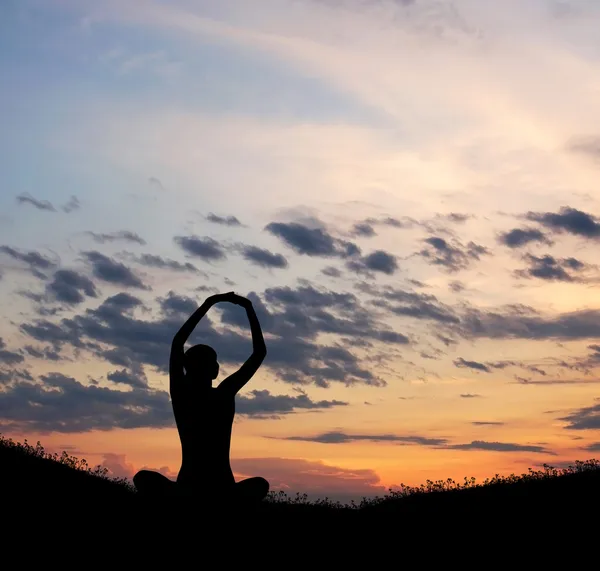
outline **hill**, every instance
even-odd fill
[[[0,436],[0,488],[3,498],[3,534],[19,528],[19,521],[30,531],[33,523],[48,536],[55,533],[65,538],[114,536],[117,543],[125,536],[133,543],[136,537],[179,538],[208,538],[212,532],[223,539],[234,528],[236,541],[243,537],[292,539],[301,532],[313,546],[342,538],[348,550],[370,537],[375,541],[400,541],[406,553],[420,545],[456,545],[459,541],[476,542],[480,546],[494,544],[515,547],[520,541],[527,548],[538,534],[546,543],[560,539],[563,548],[568,537],[583,541],[588,534],[597,532],[600,503],[600,461],[588,460],[560,470],[549,467],[518,476],[495,477],[478,485],[472,478],[458,484],[452,480],[427,483],[419,487],[408,487],[380,498],[346,506],[328,500],[310,502],[303,496],[289,497],[283,493],[273,494],[252,512],[208,511],[206,505],[144,501],[126,480],[110,478],[105,469],[89,467],[85,461],[68,455],[47,454],[40,444],[17,443]]]

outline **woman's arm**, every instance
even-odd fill
[[[195,311],[182,326],[175,335],[172,341],[169,366],[170,384],[170,389],[172,392],[174,386],[183,377],[184,373],[183,359],[184,355],[184,346],[187,340],[199,322],[213,305],[221,301],[227,301],[234,292],[230,292],[225,294],[218,294],[208,297]]]
[[[241,367],[240,369],[228,377],[220,383],[219,388],[235,394],[251,379],[258,369],[266,356],[267,351],[260,324],[254,309],[250,300],[237,295],[235,300],[228,299],[245,308],[247,313],[251,329],[253,348],[253,353]]]

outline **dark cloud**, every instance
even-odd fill
[[[352,235],[356,236],[365,237],[372,237],[376,235],[376,233],[371,223],[364,222],[360,222],[354,224],[351,231]]]
[[[480,260],[482,255],[489,255],[490,251],[486,248],[473,242],[469,242],[465,247],[457,241],[452,244],[445,239],[437,236],[433,236],[424,240],[428,247],[417,253],[432,264],[441,266],[450,272],[456,272],[462,269],[468,268],[473,261]]]
[[[166,269],[179,272],[188,272],[197,273],[199,272],[198,268],[189,262],[183,263],[177,261],[169,258],[165,258],[154,254],[142,254],[141,256],[133,257],[132,259],[141,264],[150,267],[162,269]]]
[[[499,242],[511,248],[520,248],[532,242],[537,242],[552,246],[553,243],[544,233],[537,229],[533,228],[516,228],[504,233],[500,234],[498,238]]]
[[[578,281],[582,279],[571,272],[580,272],[588,268],[588,265],[573,257],[558,259],[550,255],[546,255],[539,257],[528,254],[524,256],[524,260],[529,263],[529,267],[525,270],[516,270],[515,274],[519,277],[524,278],[535,278],[550,281],[562,281],[569,282]]]
[[[333,431],[311,436],[292,436],[281,438],[287,440],[291,440],[313,442],[328,444],[341,444],[359,441],[384,442],[392,442],[400,444],[413,444],[425,446],[438,446],[447,444],[448,440],[443,438],[430,438],[421,436],[407,435],[408,436],[389,434],[375,434],[371,435],[359,434],[349,434],[337,431]]]
[[[321,274],[322,273],[327,276],[332,277],[340,277],[343,273],[338,269],[332,266],[327,266],[321,270]]]
[[[453,361],[453,363],[456,367],[463,368],[468,368],[482,371],[487,373],[491,372],[490,368],[486,365],[479,362],[466,360],[461,357]]]
[[[501,308],[495,311],[470,308],[461,316],[460,333],[466,338],[521,339],[553,339],[560,340],[595,339],[600,337],[600,310],[582,310],[545,317],[528,307],[518,305]]]
[[[544,212],[544,213],[528,212],[525,216],[528,220],[538,222],[552,231],[556,233],[568,233],[577,236],[593,239],[600,239],[600,224],[598,218],[582,211],[566,206],[560,209],[559,213]]]
[[[409,342],[407,337],[378,324],[370,311],[364,308],[356,296],[350,293],[340,293],[324,289],[318,289],[309,284],[293,289],[288,287],[268,288],[264,293],[265,301],[281,311],[265,317],[267,332],[269,327],[283,338],[314,338],[320,333],[340,334],[346,337],[378,340],[390,343],[405,344]]]
[[[377,250],[368,255],[347,261],[346,265],[349,269],[358,273],[369,272],[377,272],[389,275],[393,275],[398,268],[397,257],[382,250]]]
[[[15,198],[19,204],[29,204],[33,206],[37,209],[47,211],[56,211],[55,207],[47,200],[39,200],[33,197],[28,194],[24,193],[24,194],[19,195]]]
[[[38,359],[50,361],[59,361],[63,359],[59,352],[54,349],[53,347],[49,346],[38,348],[31,345],[25,345],[23,348],[30,356]]]
[[[504,422],[488,421],[474,421],[470,423],[475,426],[498,426],[506,424]]]
[[[457,213],[450,213],[444,216],[449,220],[449,221],[457,223],[463,223],[467,220],[473,216],[469,214]]]
[[[297,253],[309,256],[332,257],[338,257],[345,258],[358,255],[360,254],[360,248],[354,243],[338,239],[333,237],[323,228],[311,228],[299,223],[281,223],[275,222],[267,225],[264,229],[272,234],[280,238]]]
[[[64,212],[66,213],[70,213],[76,210],[80,209],[80,203],[77,197],[73,195],[74,196],[71,196],[68,202],[61,207]]]
[[[592,443],[585,447],[584,449],[589,451],[596,452],[600,452],[600,442],[595,442],[597,443]]]
[[[199,305],[196,299],[190,297],[177,295],[172,290],[168,292],[166,296],[158,299],[161,310],[164,315],[177,318],[186,319],[197,309]]]
[[[338,406],[345,406],[349,403],[336,400],[327,400],[315,401],[311,400],[305,392],[299,391],[298,396],[280,395],[273,395],[267,390],[252,390],[249,397],[240,393],[236,398],[236,412],[250,417],[261,418],[278,418],[280,415],[293,413],[297,410],[320,410],[329,409]]]
[[[260,248],[253,246],[244,246],[242,249],[242,254],[245,259],[254,264],[262,267],[271,268],[288,268],[288,263],[286,259],[283,255],[270,252],[269,250]]]
[[[42,270],[52,270],[57,266],[57,262],[52,260],[36,251],[23,252],[9,246],[0,246],[0,252],[5,254],[13,259],[27,264],[32,274],[41,279],[45,279],[46,277]]]
[[[118,262],[96,251],[89,251],[82,254],[92,266],[93,275],[99,279],[112,284],[128,287],[143,289],[150,289],[149,286],[145,285],[138,276],[136,276],[132,270],[120,262]]]
[[[365,219],[363,223],[373,226],[376,225],[381,225],[390,226],[396,228],[410,228],[419,224],[416,220],[406,216],[402,217],[402,219],[398,219],[394,217],[388,216],[380,218],[372,218],[372,217]]]
[[[17,382],[23,380],[29,381],[33,381],[33,378],[27,369],[17,369],[13,364],[8,368],[4,369],[0,369],[0,385],[7,386],[14,382]],[[0,391],[0,395],[3,393]],[[1,418],[1,412],[0,414],[0,420]]]
[[[377,288],[371,284],[359,283],[355,287],[364,293],[373,295],[376,299],[373,303],[379,307],[383,307],[397,315],[410,317],[421,320],[434,321],[439,323],[452,325],[460,323],[460,319],[450,307],[442,303],[433,295],[414,292],[388,286]]]
[[[566,416],[559,419],[568,422],[568,425],[564,428],[574,430],[596,430],[600,429],[600,401],[599,403],[591,406],[579,409]]]
[[[101,243],[103,244],[108,242],[123,241],[133,243],[137,243],[144,246],[147,242],[137,234],[126,230],[109,233],[103,233],[87,232],[97,243]]]
[[[449,282],[448,286],[450,290],[456,293],[460,293],[466,289],[466,287],[464,283],[458,280],[454,280],[450,282]]]
[[[96,288],[91,280],[73,270],[63,269],[56,271],[53,276],[52,281],[46,285],[46,292],[49,297],[58,301],[72,305],[78,304],[84,301],[86,296],[96,298],[97,294]]]
[[[556,454],[541,446],[533,445],[524,445],[512,443],[490,442],[476,440],[466,444],[447,445],[446,448],[460,450],[480,450],[502,452],[524,452],[545,453],[547,454],[554,455]]]
[[[254,292],[247,295],[253,301],[264,332],[269,335],[267,357],[263,366],[271,369],[279,380],[290,383],[318,385],[324,387],[333,381],[349,385],[359,383],[381,387],[386,383],[362,364],[362,359],[339,344],[324,345],[316,343],[320,333],[327,333],[351,339],[374,339],[389,344],[407,344],[408,338],[379,324],[360,304],[355,296],[304,286],[295,290],[288,288],[273,288],[265,291],[269,310]],[[132,314],[133,309],[141,305],[141,300],[124,293],[109,298],[96,308],[91,308],[78,315],[55,322],[46,318],[20,325],[21,331],[36,341],[49,344],[58,352],[63,346],[71,346],[130,370],[136,363],[152,367],[163,374],[167,372],[171,338],[198,305],[195,300],[170,293],[164,298],[158,298],[162,316],[154,321],[137,319]],[[252,350],[247,317],[242,308],[229,304],[218,306],[225,329],[217,332],[209,315],[205,316],[196,329],[190,342],[208,344],[216,349],[220,363],[238,365],[247,359]]]
[[[123,384],[132,387],[145,388],[148,386],[147,379],[142,369],[138,368],[137,370],[131,370],[123,369],[110,372],[107,375],[107,379],[116,384]]]
[[[0,364],[7,365],[13,365],[21,363],[24,361],[24,357],[19,353],[14,352],[6,349],[6,345],[2,337],[0,337]]]
[[[40,376],[40,381],[15,381],[6,389],[0,392],[0,418],[5,422],[4,426],[19,431],[74,433],[95,430],[110,430],[116,428],[172,427],[174,423],[172,409],[168,394],[163,391],[157,391],[135,387],[129,392],[91,385],[85,385],[73,378],[56,372]]]
[[[597,161],[600,161],[600,136],[588,136],[586,137],[582,137],[576,138],[569,142],[567,146],[568,150],[577,153],[585,155]]]
[[[460,397],[463,398],[481,398],[481,395],[477,394],[465,393],[467,394],[460,394]]]
[[[547,385],[574,385],[583,384],[588,385],[600,383],[600,379],[556,379],[534,380],[516,375],[515,374],[515,378],[519,384],[536,385],[540,386]]]
[[[224,217],[219,216],[212,213],[210,213],[206,216],[206,220],[213,223],[222,225],[231,226],[242,226],[241,222],[234,216],[229,215]]]
[[[542,376],[546,376],[547,373],[543,370],[533,365],[529,365],[525,363],[520,361],[506,360],[501,360],[503,361],[487,362],[486,361],[485,365],[491,368],[498,369],[504,369],[508,367],[516,367],[524,369]]]
[[[220,260],[225,259],[226,256],[222,246],[215,240],[209,237],[200,237],[191,235],[193,236],[178,236],[174,238],[174,241],[189,255],[200,258],[206,261]]]

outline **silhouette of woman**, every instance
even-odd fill
[[[182,463],[176,483],[157,472],[142,470],[134,476],[133,482],[140,493],[166,496],[185,494],[199,497],[206,501],[258,502],[268,494],[269,483],[262,477],[249,478],[236,483],[231,469],[229,456],[232,428],[235,411],[235,395],[253,376],[266,356],[266,347],[259,322],[250,300],[231,292],[211,296],[194,312],[173,338],[169,362],[170,391],[173,409],[182,448]],[[245,308],[251,328],[253,352],[240,369],[225,379],[215,388],[211,382],[218,376],[219,368],[216,351],[207,345],[195,345],[184,352],[184,344],[200,320],[215,303],[227,301]]]

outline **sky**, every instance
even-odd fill
[[[559,467],[600,455],[600,271],[595,253],[600,243],[600,4],[594,0],[221,0],[103,0],[7,0],[0,5],[0,380],[0,433],[16,440],[40,441],[48,451],[66,451],[126,479],[144,467],[175,479],[182,459],[168,392],[168,357],[172,336],[208,295],[232,290],[251,299],[262,324],[268,353],[261,369],[237,397],[230,461],[237,479],[263,475],[275,490],[347,501],[437,479],[519,474],[546,464]],[[235,371],[253,351],[243,308],[223,303],[212,308],[189,341],[210,344],[218,352],[222,378]]]

